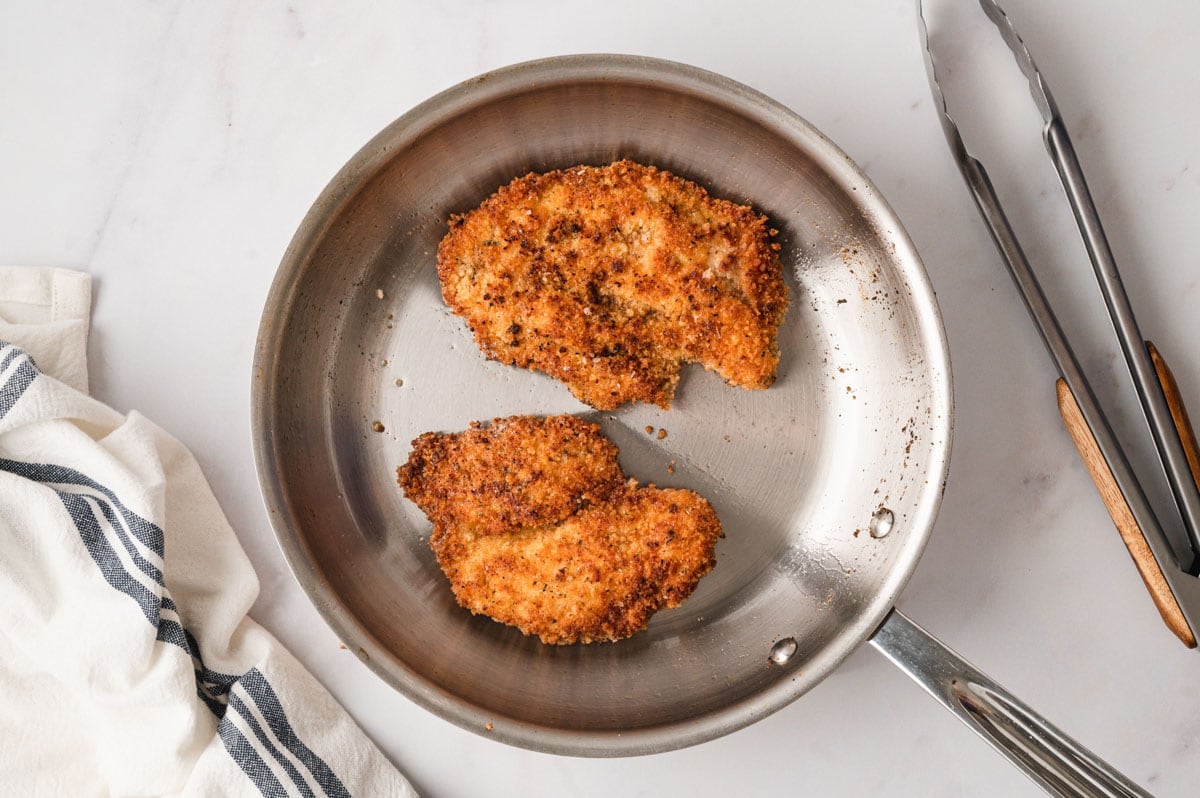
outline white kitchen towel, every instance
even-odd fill
[[[6,795],[116,795],[413,796],[411,787],[316,680],[267,632],[246,615],[259,590],[255,574],[194,459],[182,445],[136,412],[125,417],[86,395],[86,343],[90,298],[88,275],[60,270],[0,268],[0,696],[0,782]]]

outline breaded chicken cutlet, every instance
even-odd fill
[[[631,400],[670,406],[683,364],[697,361],[738,387],[761,389],[773,384],[779,357],[776,335],[787,306],[787,291],[766,218],[748,207],[710,197],[702,187],[653,167],[622,160],[604,167],[585,166],[517,178],[468,213],[454,216],[438,250],[438,271],[445,304],[466,320],[479,346],[490,359],[545,372],[565,383],[577,398],[597,409],[609,410]]]
[[[679,605],[715,565],[715,547],[722,528],[710,504],[693,491],[640,486],[624,477],[617,461],[618,449],[602,435],[598,426],[572,416],[514,416],[454,434],[426,433],[415,440],[408,462],[398,469],[398,483],[435,525],[429,542],[460,606],[555,644],[620,640],[642,629],[656,610]]]

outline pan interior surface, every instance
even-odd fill
[[[527,748],[582,755],[626,755],[671,749],[719,736],[778,709],[820,680],[881,622],[921,553],[936,511],[947,466],[951,410],[947,354],[932,291],[910,242],[887,205],[847,157],[793,113],[733,81],[677,64],[633,57],[579,56],[519,65],[469,81],[416,108],[377,136],[336,177],[305,219],[280,267],[261,324],[254,391],[256,454],[268,506],[289,564],[328,623],[381,677],[421,704],[463,727]],[[737,390],[695,364],[685,369],[672,410],[636,405],[601,414],[581,404],[559,383],[543,375],[487,361],[441,299],[434,263],[450,214],[469,210],[517,175],[621,158],[655,165],[697,182],[715,196],[754,206],[776,227],[791,303],[778,337],[782,355],[776,384],[766,391]],[[643,483],[694,489],[711,501],[725,528],[715,569],[682,606],[658,613],[645,631],[619,643],[553,647],[458,607],[428,545],[429,523],[396,487],[395,468],[407,459],[411,439],[426,431],[459,431],[472,422],[511,414],[577,413],[598,422],[620,449],[623,469]]]

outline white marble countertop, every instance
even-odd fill
[[[938,291],[953,356],[957,417],[951,477],[930,546],[898,605],[1075,737],[1157,795],[1194,795],[1200,772],[1200,654],[1186,650],[1164,628],[1057,418],[1052,366],[954,167],[931,107],[912,6],[908,1],[794,2],[655,4],[626,1],[581,4],[480,0],[422,4],[8,1],[0,10],[0,262],[78,267],[96,276],[91,372],[95,394],[120,410],[139,409],[193,448],[259,573],[263,590],[253,613],[306,663],[422,792],[431,795],[1033,795],[1032,785],[870,648],[863,648],[806,697],[748,729],[688,750],[634,759],[580,760],[513,749],[445,723],[395,693],[338,645],[282,562],[262,506],[249,443],[249,370],[259,314],[277,264],[300,219],[330,177],[371,136],[418,101],[480,71],[536,57],[575,52],[629,52],[685,61],[738,79],[796,109],[859,162],[905,222]],[[1010,0],[1006,5],[1047,75],[1074,138],[1146,335],[1159,344],[1200,413],[1200,259],[1188,248],[1200,200],[1197,154],[1200,6],[1159,0],[1138,5]],[[973,103],[994,117],[973,140],[1011,152],[993,171],[1010,212],[1068,327],[1093,329],[1080,353],[1123,430],[1134,429],[1133,398],[1100,321],[1100,304],[1064,200],[1038,139],[1036,119],[1009,67],[995,102]],[[974,65],[961,47],[948,66]]]

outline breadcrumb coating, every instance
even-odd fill
[[[710,197],[702,187],[661,170],[627,160],[600,167],[585,166],[517,178],[468,213],[454,216],[438,250],[438,271],[444,300],[455,313],[465,318],[484,354],[503,363],[540,370],[564,382],[576,397],[597,409],[609,410],[631,400],[670,406],[683,364],[698,361],[736,386],[761,390],[774,382],[779,355],[775,337],[787,307],[787,291],[766,218],[746,206]]]
[[[678,606],[715,565],[715,547],[722,530],[713,508],[704,498],[689,490],[642,487],[622,475],[617,460],[617,448],[602,435],[598,426],[568,415],[543,418],[516,416],[456,434],[424,434],[415,440],[408,462],[398,469],[398,480],[408,498],[417,503],[435,525],[429,542],[459,604],[555,645],[619,640],[640,631],[659,608]]]

